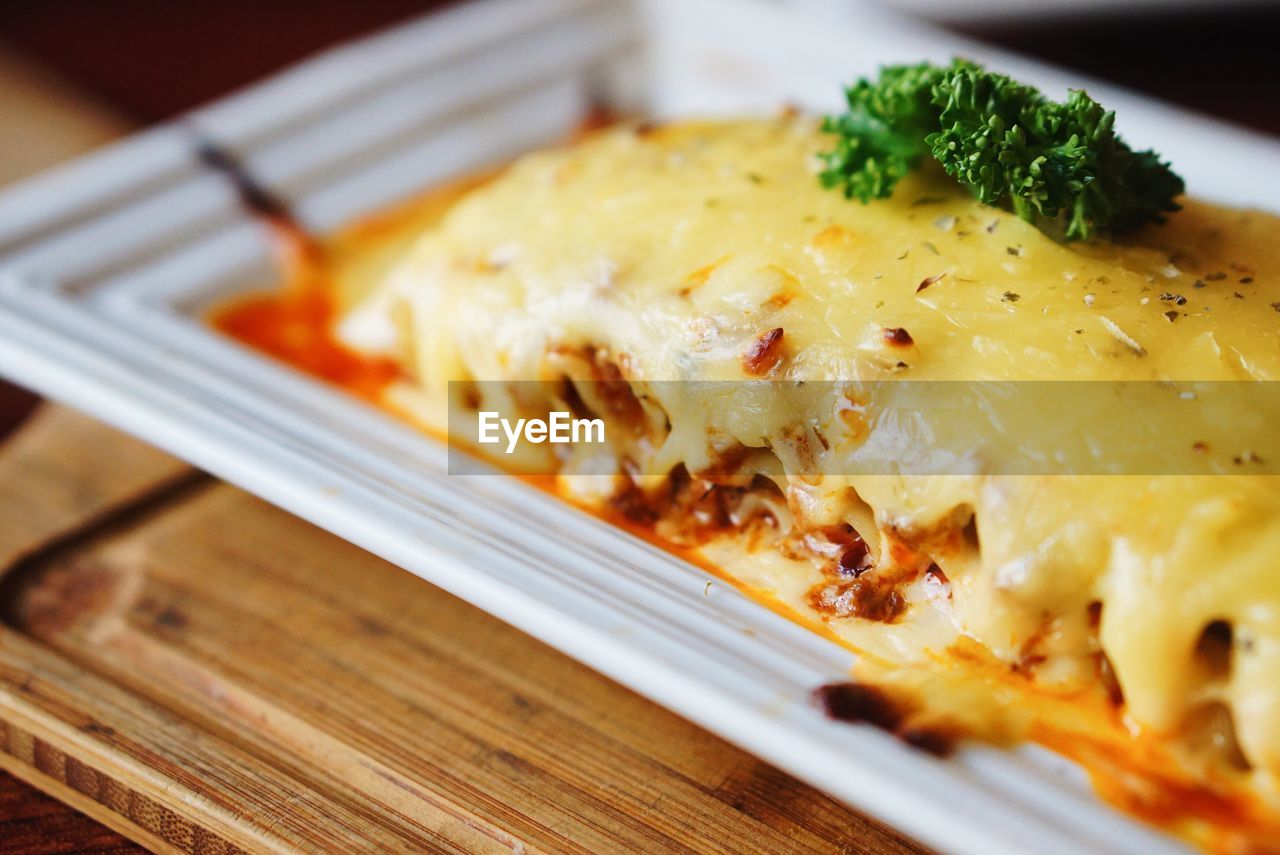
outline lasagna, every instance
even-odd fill
[[[447,431],[450,413],[492,411],[516,418],[569,408],[609,426],[605,447],[537,452],[563,496],[712,564],[752,594],[864,654],[862,680],[898,703],[891,728],[930,748],[945,734],[1039,740],[1085,764],[1106,796],[1210,845],[1260,845],[1280,830],[1280,483],[1260,469],[1264,454],[1230,445],[1230,434],[1169,448],[1209,468],[1173,461],[1167,471],[1011,473],[987,457],[936,473],[827,465],[856,447],[908,448],[923,441],[899,420],[863,418],[868,401],[838,394],[841,384],[918,381],[1245,382],[1280,377],[1280,220],[1191,201],[1170,222],[1121,238],[1061,243],[1007,212],[983,205],[928,167],[906,177],[890,198],[859,205],[819,187],[815,160],[830,142],[811,118],[789,114],[769,119],[613,127],[564,147],[528,155],[496,176],[448,190],[402,216],[400,230],[380,226],[377,253],[340,242],[328,257],[324,281],[327,346],[388,378],[363,391],[434,430]],[[1105,433],[1134,414],[1091,410],[1079,416],[1079,428]],[[220,319],[226,329],[253,340],[243,306]],[[275,349],[305,362],[304,350]]]

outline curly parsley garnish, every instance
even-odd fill
[[[1135,152],[1114,132],[1114,112],[1106,111],[1083,91],[1072,91],[1064,102],[1050,101],[1036,89],[962,59],[946,67],[925,64],[884,67],[876,81],[862,79],[846,89],[847,111],[824,119],[822,129],[837,136],[834,150],[822,154],[821,184],[864,202],[890,196],[896,184],[928,155],[984,204],[1002,207],[1045,230],[1058,227],[1067,240],[1087,239],[1099,231],[1123,231],[1151,221],[1163,222],[1162,214],[1180,209],[1173,200],[1185,190],[1183,180],[1151,150]]]

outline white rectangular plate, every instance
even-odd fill
[[[456,9],[332,52],[243,93],[10,190],[0,200],[0,373],[151,441],[445,588],[779,766],[937,848],[953,851],[1181,851],[1180,845],[1098,803],[1079,769],[1034,746],[1012,753],[974,746],[945,761],[928,757],[873,729],[830,722],[808,701],[815,686],[847,676],[853,658],[845,650],[766,610],[698,569],[511,479],[448,477],[444,448],[373,409],[223,338],[200,321],[210,303],[275,282],[269,242],[222,178],[199,166],[194,143],[210,138],[239,154],[255,177],[291,201],[307,225],[323,232],[458,173],[474,170],[562,137],[593,102],[656,114],[771,111],[784,101],[822,110],[838,104],[840,83],[888,61],[944,60],[959,51],[1058,90],[1073,78],[867,9],[832,24],[759,0],[490,0]],[[1138,145],[1157,144],[1182,170],[1196,194],[1260,206],[1280,183],[1280,145],[1099,86],[1091,88],[1122,113],[1124,130]]]

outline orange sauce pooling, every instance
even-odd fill
[[[210,320],[213,326],[227,335],[305,373],[346,390],[376,404],[387,387],[404,373],[392,359],[362,355],[341,343],[333,333],[338,316],[336,293],[330,272],[330,249],[290,224],[268,219],[278,243],[280,264],[286,275],[286,285],[279,290],[243,297],[213,311]]]
[[[397,248],[406,247],[421,230],[435,223],[459,197],[493,178],[493,173],[480,173],[428,191],[359,222],[324,241],[306,234],[295,224],[270,215],[262,220],[277,240],[279,265],[285,277],[281,289],[240,297],[211,312],[210,324],[230,337],[287,364],[374,403],[382,403],[383,394],[389,386],[407,375],[394,359],[364,355],[343,344],[334,333],[341,312],[339,280],[345,264],[377,255],[394,255]]]
[[[335,301],[327,294],[318,290],[250,297],[216,312],[212,320],[216,327],[230,336],[306,373],[345,389],[362,398],[376,403],[388,385],[403,374],[398,365],[390,359],[363,356],[342,345],[331,333],[336,313]]]

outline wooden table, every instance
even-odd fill
[[[124,435],[59,406],[43,405],[0,446],[0,769],[98,820],[90,823],[5,777],[0,779],[0,849],[15,852],[124,851],[129,838],[157,851],[385,850],[486,851],[919,851],[911,844],[831,799],[434,587],[308,524]],[[10,176],[99,143],[126,125],[13,57],[0,54],[0,90],[24,96],[3,101],[0,167]]]
[[[61,855],[65,853],[129,853],[141,851],[141,847],[99,823],[6,773],[0,774],[0,852],[28,855]]]

